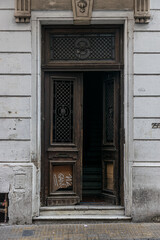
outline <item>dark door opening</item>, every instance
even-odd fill
[[[120,133],[119,128],[119,74],[114,72],[85,72],[83,75],[83,165],[82,203],[89,202],[94,203],[119,204],[119,178],[120,174],[119,167],[119,137]]]
[[[102,196],[102,163],[101,159],[102,159],[101,153],[102,139],[103,123],[102,125],[103,119],[103,100],[102,95],[103,86],[100,72],[86,72],[83,76],[84,95],[83,102],[83,134],[84,132],[83,139],[83,182],[82,197],[82,201],[86,202],[90,201],[93,202],[100,201]]]

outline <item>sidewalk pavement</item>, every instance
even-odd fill
[[[160,240],[160,223],[109,223],[85,224],[79,223],[81,224],[62,224],[30,225],[26,225],[22,226],[14,225],[11,226],[7,225],[0,225],[0,240],[11,240],[15,239],[20,240],[25,239],[23,240],[28,240],[32,239],[37,240],[122,240],[120,239],[127,240]]]

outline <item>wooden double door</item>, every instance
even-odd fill
[[[121,139],[121,121],[120,76],[120,72],[116,71],[104,72],[106,71],[72,72],[58,72],[45,71],[42,92],[42,163],[41,167],[42,177],[41,188],[42,186],[41,196],[43,205],[51,206],[62,205],[70,205],[79,204],[85,196],[103,197],[103,201],[107,201],[113,204],[120,204],[122,184],[122,168],[120,159],[121,151],[120,143]]]

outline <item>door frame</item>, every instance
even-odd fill
[[[33,216],[39,215],[40,202],[41,171],[40,173],[41,167],[41,77],[43,77],[43,72],[41,72],[41,27],[44,25],[60,25],[73,24],[73,17],[71,11],[49,11],[51,12],[45,11],[32,12],[32,58],[31,56],[32,68],[31,83],[32,95],[31,104],[32,108],[31,129],[31,161],[34,167],[33,170],[33,183],[32,194],[34,201],[32,201]],[[104,11],[93,11],[92,20],[91,24],[103,25],[104,24],[123,24],[124,28],[124,40],[123,44],[124,48],[124,75],[122,72],[124,79],[124,89],[123,93],[124,105],[124,122],[125,134],[124,132],[125,139],[125,143],[122,147],[124,152],[124,178],[125,182],[124,187],[124,199],[125,215],[130,217],[132,208],[132,166],[134,157],[133,152],[133,41],[134,15],[132,11],[110,11],[112,12]]]
[[[86,32],[90,31],[97,32],[95,31],[110,32],[115,32],[116,39],[115,40],[117,45],[115,46],[116,52],[116,59],[114,63],[108,62],[98,62],[90,64],[88,62],[84,64],[82,63],[74,63],[66,64],[67,61],[65,61],[60,64],[51,63],[49,59],[49,53],[50,39],[49,37],[52,32],[69,32],[73,33],[77,30],[82,28],[82,26],[51,26],[44,26],[42,29],[42,41],[46,47],[44,48],[42,44],[42,69],[43,75],[41,85],[42,93],[42,110],[41,108],[42,114],[42,120],[46,119],[44,113],[45,112],[44,101],[45,101],[44,97],[45,79],[46,74],[53,72],[64,72],[68,71],[73,73],[78,71],[82,73],[85,71],[92,71],[97,70],[95,71],[115,72],[119,72],[119,78],[120,82],[119,85],[123,92],[123,32],[123,25],[110,25],[102,26],[100,30],[96,25],[92,26],[85,26],[82,31]],[[121,153],[123,149],[124,141],[123,128],[124,130],[124,121],[123,123],[124,116],[121,116],[121,112],[125,112],[121,108],[123,108],[123,101],[121,93],[120,95],[120,110],[119,108],[120,116],[120,128],[121,130],[119,136],[120,147],[119,152],[120,152],[119,161],[119,186],[116,187],[119,189],[119,194],[120,204],[124,206],[124,193],[123,191],[124,187],[124,183],[123,176],[120,175],[123,171],[123,157],[123,152]],[[46,199],[49,192],[48,187],[43,183],[46,178],[46,174],[45,170],[49,168],[46,164],[45,144],[44,139],[46,135],[44,124],[43,120],[41,125],[42,141],[42,148],[41,146],[42,151],[41,160],[42,158],[41,167],[41,203],[46,206]],[[45,182],[49,182],[47,180]]]

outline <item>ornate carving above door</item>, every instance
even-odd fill
[[[93,0],[72,0],[72,6],[73,10],[74,22],[78,24],[78,23],[82,24],[82,23],[86,24],[90,22],[92,16]]]
[[[54,0],[15,0],[15,14],[16,22],[19,23],[29,23],[30,21],[31,14],[31,10],[58,10],[56,11],[63,10],[73,10],[73,14],[74,22],[77,24],[87,24],[90,22],[92,15],[92,9],[95,10],[133,10],[134,8],[135,19],[135,23],[149,23],[150,17],[150,0],[107,0],[109,1],[101,0],[58,0],[60,1]]]
[[[32,0],[31,3],[31,9],[34,10],[72,10],[72,0]],[[134,2],[134,0],[94,0],[93,3],[93,10],[133,10]],[[85,3],[81,3],[82,2],[77,0],[77,2],[81,2],[80,3],[81,11],[86,11]],[[92,1],[90,0],[84,0],[86,1],[81,1],[84,2]]]

